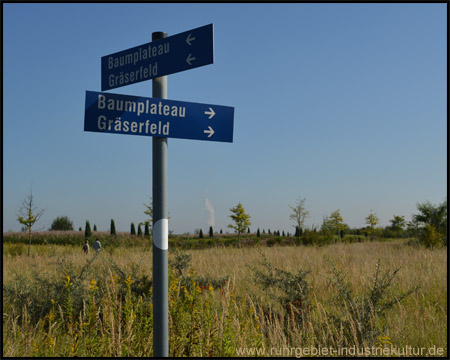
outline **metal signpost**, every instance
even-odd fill
[[[153,348],[155,357],[169,357],[168,320],[168,198],[167,177],[168,137],[176,138],[228,142],[233,142],[234,107],[167,100],[167,75],[214,63],[213,40],[213,23],[169,37],[165,32],[152,32],[152,42],[102,57],[102,76],[101,87],[103,91],[147,80],[153,79],[153,98],[86,91],[84,131],[153,136],[152,180],[153,212]]]

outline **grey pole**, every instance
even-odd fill
[[[168,138],[153,137],[153,151],[152,168],[153,188],[152,192],[153,200],[153,309],[153,341],[154,357],[169,357],[168,324],[168,217],[168,212],[167,208],[168,196],[167,160],[168,156]],[[167,75],[152,79],[153,93],[153,97],[158,98],[167,99]],[[154,32],[152,35],[152,42],[167,37],[167,33],[163,32]]]

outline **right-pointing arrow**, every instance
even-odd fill
[[[213,109],[210,107],[209,106],[209,111],[207,111],[203,112],[207,115],[209,115],[209,118],[207,119],[212,119],[210,118],[214,117],[215,113]]]
[[[209,138],[215,133],[213,129],[212,130],[211,126],[208,126],[209,130],[204,130],[204,133],[209,134],[208,137]]]

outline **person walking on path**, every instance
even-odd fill
[[[97,238],[93,245],[94,250],[98,253],[101,249],[101,244],[98,239],[99,238]]]
[[[85,243],[83,247],[83,252],[86,254],[90,253],[89,252],[89,241],[86,237],[85,242]]]

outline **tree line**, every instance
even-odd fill
[[[403,215],[393,215],[389,225],[385,227],[377,227],[380,221],[377,215],[371,210],[365,221],[366,226],[359,228],[350,228],[344,221],[339,209],[324,217],[321,226],[307,226],[305,222],[310,213],[305,206],[306,199],[299,197],[295,206],[288,205],[293,212],[289,215],[289,220],[294,221],[295,235],[298,245],[322,245],[344,240],[345,235],[351,235],[362,236],[371,240],[379,237],[386,238],[393,238],[412,237],[418,239],[419,243],[428,247],[447,245],[447,198],[440,204],[435,205],[427,201],[417,204],[418,214],[413,214],[411,221],[407,222]],[[29,242],[28,254],[30,250],[33,225],[43,216],[44,210],[38,210],[30,188],[30,193],[23,202],[18,214],[17,219],[22,226],[22,230],[28,232]],[[238,234],[238,247],[241,239],[241,234],[250,232],[251,217],[245,210],[244,206],[240,202],[234,207],[230,208],[232,224],[227,225]],[[138,224],[137,234],[135,224],[131,222],[130,231],[131,235],[143,236],[141,226],[144,225],[144,236],[151,236],[151,228],[153,213],[152,198],[148,204],[144,204],[146,220]],[[73,230],[73,222],[66,216],[60,216],[53,220],[50,230],[58,230],[62,231]],[[92,233],[90,224],[87,219],[85,227],[85,237],[89,238]],[[115,223],[111,218],[110,235],[116,235]],[[213,238],[213,228],[210,227],[209,236]],[[256,234],[258,238],[261,234],[259,227]],[[199,237],[203,238],[203,233],[200,229]],[[95,223],[93,231],[98,231]],[[280,231],[274,235],[281,236]],[[286,236],[284,230],[282,236]],[[79,231],[83,231],[80,226]]]

